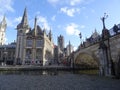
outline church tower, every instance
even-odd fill
[[[4,15],[2,22],[0,24],[0,45],[4,45],[5,43],[5,34],[7,25],[6,20]]]
[[[64,38],[61,34],[58,38],[58,47],[60,50],[60,51],[64,52]]]
[[[50,40],[51,42],[52,40],[52,36],[51,29],[48,34],[48,36]]]
[[[74,50],[73,49],[73,47],[70,42],[69,40],[69,43],[66,48],[67,49],[67,53],[66,53],[68,57]]]
[[[26,39],[26,33],[29,32],[30,28],[29,27],[27,13],[27,9],[25,8],[23,16],[21,21],[17,26],[17,40],[16,53],[16,62],[14,63],[21,64],[23,63],[23,59],[25,56],[23,55],[25,55],[24,51],[25,41],[26,43],[25,39],[26,41],[25,37]]]

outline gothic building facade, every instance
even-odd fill
[[[35,64],[44,65],[42,66],[47,65],[51,63],[53,59],[54,49],[54,45],[52,40],[52,36],[51,29],[48,34],[46,34],[46,30],[44,29],[40,29],[42,28],[38,25],[37,24],[37,19],[36,17],[34,23],[34,27],[35,28],[31,29],[28,23],[27,12],[26,8],[25,8],[23,16],[21,21],[17,26],[17,39],[16,52],[15,59],[16,57],[15,63],[20,64]]]

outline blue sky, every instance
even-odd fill
[[[16,40],[16,34],[17,30],[15,29],[18,23],[19,24],[20,23],[24,10],[25,7],[27,7],[28,18],[29,20],[29,25],[30,25],[32,29],[34,25],[34,19],[36,15],[38,19],[38,26],[39,24],[42,28],[46,28],[48,33],[49,29],[51,28],[53,35],[53,40],[56,45],[57,43],[57,38],[60,34],[64,36],[65,40],[65,45],[67,45],[70,39],[71,44],[76,48],[77,48],[81,41],[80,40],[78,35],[81,31],[82,34],[83,40],[87,37],[89,37],[95,29],[100,33],[101,33],[102,29],[102,23],[100,19],[106,12],[108,14],[108,18],[106,20],[106,26],[109,30],[114,24],[119,24],[120,22],[120,0],[0,0],[0,22],[5,14],[7,20],[6,39],[7,39],[6,42],[9,43],[15,40]]]

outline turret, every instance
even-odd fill
[[[35,35],[36,37],[37,35],[37,18],[35,17],[34,25]]]

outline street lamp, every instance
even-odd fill
[[[80,41],[82,39],[82,35],[81,32],[79,33]],[[81,41],[82,42],[82,41]]]
[[[82,35],[80,31],[79,35],[81,42],[80,47],[82,43]]]
[[[105,18],[106,20],[108,16],[105,12],[104,15],[101,19],[103,23],[103,29],[107,28],[105,26]]]

